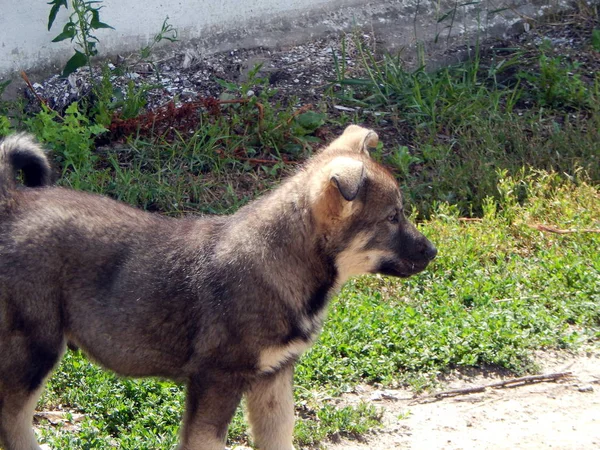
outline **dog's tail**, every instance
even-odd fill
[[[31,187],[39,187],[49,185],[51,180],[51,168],[44,151],[40,145],[35,142],[32,136],[24,133],[12,135],[0,142],[0,197],[6,195],[10,190],[14,189],[17,176],[20,170],[23,175],[23,181],[26,186]]]

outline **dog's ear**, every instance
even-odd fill
[[[360,160],[348,157],[339,157],[334,159],[319,171],[311,183],[311,203],[318,222],[323,224],[332,223],[349,216],[358,207],[355,201],[365,184],[366,174],[364,163]]]
[[[375,148],[379,141],[379,137],[375,131],[356,125],[350,125],[343,131],[342,135],[332,142],[324,151],[337,149],[341,149],[366,154],[364,155],[369,155],[369,148]]]
[[[334,163],[338,160],[344,160],[333,166],[330,175],[330,182],[336,187],[343,198],[347,201],[353,201],[356,197],[360,189],[364,183],[365,173],[364,164],[360,161],[348,158],[337,158]]]

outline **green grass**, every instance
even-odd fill
[[[497,198],[498,169],[505,169],[514,174],[524,166],[573,174],[577,169],[584,168],[594,182],[600,181],[600,77],[590,74],[585,65],[555,53],[548,41],[542,41],[537,47],[523,48],[476,49],[474,58],[465,63],[429,72],[422,67],[415,70],[408,70],[399,58],[387,55],[379,58],[355,38],[355,44],[362,64],[350,74],[338,69],[337,78],[332,86],[332,101],[379,112],[392,126],[390,130],[398,135],[399,145],[385,148],[378,156],[396,172],[406,190],[410,203],[417,206],[422,217],[428,217],[433,211],[432,206],[437,200],[456,204],[463,215],[481,216],[485,199],[490,196]]]
[[[600,191],[586,182],[584,177],[570,179],[543,172],[517,178],[502,176],[499,190],[504,194],[499,202],[487,200],[481,221],[462,221],[456,207],[443,203],[437,204],[431,219],[420,227],[439,247],[439,256],[427,271],[406,281],[376,276],[366,276],[351,280],[332,303],[328,320],[318,343],[301,360],[296,373],[296,394],[298,421],[295,437],[300,448],[316,444],[332,434],[354,436],[378,425],[379,411],[367,404],[340,406],[332,398],[360,383],[380,383],[386,386],[408,384],[418,390],[433,387],[437,375],[457,367],[498,367],[521,373],[535,369],[532,352],[541,348],[576,348],[583,343],[597,341],[600,336],[600,234],[580,232],[562,235],[538,231],[530,226],[540,223],[566,229],[600,228]],[[52,379],[41,405],[42,409],[53,409],[58,405],[86,415],[77,433],[54,427],[42,426],[43,440],[58,448],[104,449],[116,446],[125,449],[169,449],[176,443],[183,398],[182,389],[167,381],[121,379],[92,365],[79,354],[69,353]],[[244,442],[248,439],[244,419],[239,411],[230,431],[231,442]]]

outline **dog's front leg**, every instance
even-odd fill
[[[246,394],[247,400],[248,417],[251,426],[254,443],[262,450],[294,450],[292,443],[295,418],[294,413],[293,386],[293,365],[289,365],[272,374],[260,379],[252,385]]]
[[[226,376],[221,377],[205,377],[191,380],[187,385],[186,408],[181,436],[181,443],[177,450],[224,450],[228,426],[241,399],[243,389],[233,380]]]

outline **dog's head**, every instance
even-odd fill
[[[425,269],[429,262],[435,258],[437,251],[433,244],[414,227],[405,216],[402,197],[396,181],[388,171],[370,158],[368,148],[378,145],[378,137],[375,132],[352,124],[334,141],[317,156],[309,167],[310,179],[310,201],[319,232],[323,237],[326,251],[334,257],[341,284],[350,276],[367,273],[378,273],[406,278]]]

